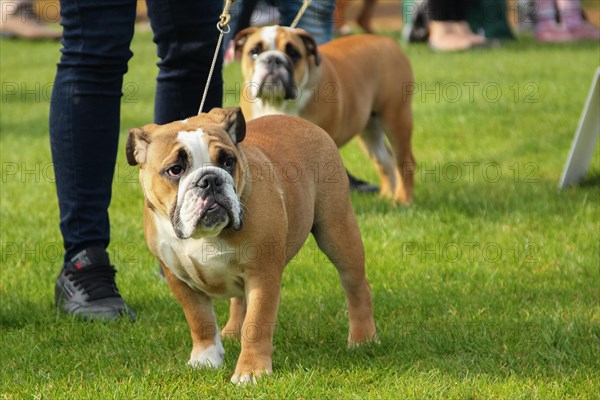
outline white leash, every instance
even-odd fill
[[[304,0],[304,1],[297,15],[294,20],[290,26],[292,28],[296,28],[297,25],[307,9],[310,4],[311,4],[312,0]]]
[[[218,55],[221,50],[221,46],[223,38],[225,34],[230,32],[230,28],[229,23],[231,19],[231,16],[229,11],[234,0],[226,0],[222,14],[220,16],[220,20],[216,26],[220,33],[217,42],[213,58],[207,79],[207,80],[198,112],[198,115],[202,113],[212,78],[213,73],[216,65]]]

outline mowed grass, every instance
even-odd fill
[[[230,384],[240,344],[227,340],[225,366],[217,370],[193,370],[186,365],[191,346],[187,324],[180,307],[165,284],[157,276],[157,264],[146,247],[142,231],[142,197],[135,169],[126,164],[123,144],[129,128],[152,122],[156,55],[150,32],[137,32],[133,45],[135,55],[125,78],[122,114],[122,133],[111,208],[112,244],[109,248],[122,294],[137,312],[137,322],[83,323],[62,315],[53,308],[54,281],[61,266],[61,242],[47,128],[50,90],[59,53],[59,44],[1,41],[2,98],[0,120],[2,152],[0,309],[1,339],[0,398],[274,398],[331,399],[335,398],[594,399],[600,392],[599,228],[600,214],[600,158],[597,150],[583,185],[559,192],[557,185],[599,57],[599,44],[539,45],[526,38],[494,50],[455,54],[434,54],[422,45],[406,48],[416,75],[414,151],[419,167],[416,173],[414,205],[396,208],[377,196],[351,194],[366,248],[367,266],[381,344],[347,351],[347,311],[336,271],[310,240],[285,271],[273,360],[274,374],[254,387],[239,388]],[[341,151],[349,170],[376,183],[375,169],[354,142]],[[227,106],[236,104],[235,86],[241,82],[238,64],[225,68]],[[216,302],[217,318],[221,325],[227,320],[227,302]]]

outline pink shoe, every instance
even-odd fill
[[[555,24],[547,25],[541,28],[536,28],[535,33],[535,37],[537,41],[542,42],[567,42],[575,40],[574,36],[566,29],[561,25]]]
[[[570,34],[577,40],[596,40],[596,41],[600,40],[600,30],[593,25],[587,22],[583,22],[576,26],[569,28]]]

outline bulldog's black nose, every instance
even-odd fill
[[[219,187],[223,185],[223,181],[221,177],[220,177],[216,174],[212,173],[208,173],[208,174],[203,175],[200,179],[197,184],[197,186],[203,189],[207,189],[210,188],[214,189]]]

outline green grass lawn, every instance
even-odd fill
[[[50,92],[60,44],[1,41],[2,104],[0,112],[1,158],[0,398],[107,398],[290,398],[307,399],[386,398],[531,399],[596,398],[600,392],[600,225],[600,159],[598,149],[583,185],[559,193],[557,185],[600,54],[598,43],[541,46],[526,38],[494,50],[455,54],[434,54],[422,45],[406,49],[416,73],[414,151],[419,167],[416,177],[414,206],[398,209],[376,196],[351,195],[363,236],[381,345],[350,351],[346,349],[347,313],[336,271],[316,249],[312,238],[285,271],[275,344],[274,374],[255,387],[238,388],[230,384],[240,344],[226,340],[226,362],[221,370],[193,370],[185,365],[192,345],[182,311],[165,284],[157,276],[157,264],[146,247],[142,232],[142,197],[135,168],[127,166],[123,145],[128,129],[152,121],[156,55],[150,32],[139,32],[133,43],[135,55],[125,78],[120,149],[111,208],[113,240],[109,250],[119,272],[117,278],[121,292],[138,314],[137,322],[83,323],[62,315],[53,308],[53,285],[61,265],[61,243],[47,127]],[[354,142],[341,151],[350,170],[372,182],[378,180],[373,167]],[[238,64],[225,68],[227,106],[235,105],[234,84],[241,81]],[[217,317],[221,325],[227,320],[227,303],[216,302]]]

